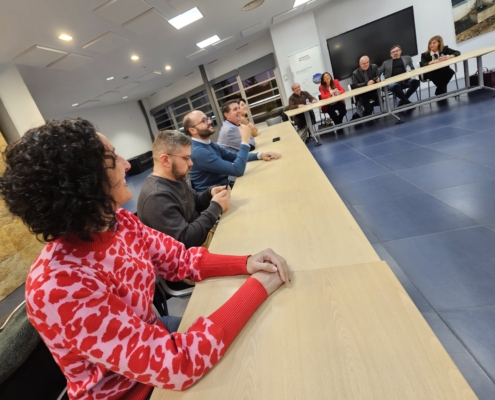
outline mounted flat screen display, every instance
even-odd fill
[[[372,22],[327,40],[327,44],[330,56],[334,77],[340,80],[349,78],[354,70],[359,66],[359,60],[361,56],[368,55],[372,63],[380,66],[385,60],[390,58],[390,48],[395,45],[400,45],[403,51],[402,54],[407,55],[414,56],[418,54],[413,6],[405,9]]]

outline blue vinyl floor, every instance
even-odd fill
[[[479,91],[450,99],[442,104],[427,105],[398,115],[407,122],[398,126],[393,119],[374,121],[341,131],[336,139],[334,134],[321,135],[323,146],[308,145],[311,152],[382,259],[386,260],[480,399],[495,400],[495,97],[495,92]]]

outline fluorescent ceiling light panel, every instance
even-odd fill
[[[203,41],[196,44],[198,47],[202,49],[214,43],[216,43],[220,41],[220,39],[217,34]]]
[[[234,42],[236,37],[232,36],[218,42],[212,45],[215,49],[219,49],[225,46]]]
[[[59,39],[66,41],[71,41],[72,39],[72,37],[66,34],[63,34],[59,36]]]
[[[170,19],[168,22],[178,30],[202,18],[203,18],[203,16],[197,7],[194,7],[186,12],[177,16],[177,17]]]
[[[295,0],[295,2],[293,8],[295,8],[310,1],[311,0]]]

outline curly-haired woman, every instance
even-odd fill
[[[96,131],[90,122],[80,119],[49,122],[28,132],[5,150],[6,171],[0,179],[0,193],[12,213],[20,217],[32,232],[49,242],[31,266],[26,285],[27,316],[42,337],[67,379],[69,398],[74,399],[147,399],[154,387],[185,390],[216,364],[258,306],[283,283],[290,279],[286,261],[269,249],[253,256],[229,256],[213,255],[203,248],[186,249],[181,243],[140,223],[133,215],[118,206],[133,197],[125,182],[125,173],[130,167],[129,163],[117,154],[108,139]],[[179,320],[175,317],[157,318],[151,309],[156,273],[168,280],[190,279],[198,281],[215,276],[253,274],[229,300],[209,317],[201,317],[183,334],[175,333]]]

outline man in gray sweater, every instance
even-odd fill
[[[210,231],[215,225],[220,215],[227,210],[230,203],[230,189],[225,186],[212,187],[201,193],[196,193],[189,185],[187,181],[189,171],[193,164],[191,160],[191,138],[183,133],[175,131],[162,131],[157,136],[153,144],[153,151],[154,167],[153,172],[146,180],[141,190],[138,200],[138,218],[146,225],[154,229],[165,233],[183,243],[187,248],[201,246],[207,238]]]

